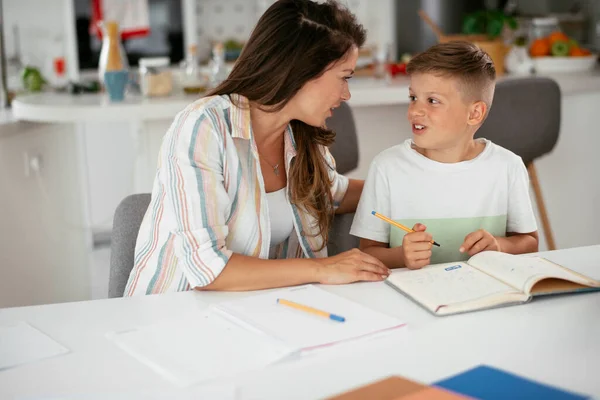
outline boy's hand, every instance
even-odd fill
[[[430,264],[432,242],[432,235],[426,232],[426,226],[417,222],[413,228],[414,232],[406,234],[403,239],[402,246],[405,266],[410,269],[419,269]]]
[[[470,257],[482,251],[490,250],[491,251],[501,251],[499,244],[496,238],[490,233],[485,230],[481,229],[467,235],[463,243],[459,249],[461,253],[467,252]]]

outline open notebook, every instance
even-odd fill
[[[520,304],[530,301],[534,296],[594,290],[600,290],[600,282],[540,257],[523,255],[512,255],[498,252],[486,251],[473,256],[466,262],[461,262],[432,265],[418,270],[396,270],[385,280],[388,284],[424,307],[435,315],[446,315],[501,306]]]
[[[205,310],[187,314],[151,325],[120,332],[112,332],[107,335],[122,349],[164,377],[179,386],[185,386],[263,368],[293,354],[381,333],[405,325],[402,321],[381,313],[312,285],[307,285],[271,291],[216,304]],[[342,316],[346,319],[343,323],[278,304],[278,297]]]

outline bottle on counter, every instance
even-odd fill
[[[190,45],[185,59],[181,64],[181,84],[185,93],[188,94],[199,94],[205,92],[208,88],[208,78],[202,73],[197,56],[197,45]]]
[[[210,84],[211,88],[217,87],[221,82],[227,78],[228,74],[225,63],[225,50],[224,46],[222,42],[216,42],[212,49],[211,72]]]
[[[110,21],[102,25],[103,42],[100,55],[99,68],[100,79],[104,86],[108,94],[111,101],[122,101],[129,81],[128,70],[129,66],[125,54],[120,37],[119,26],[116,21]]]
[[[118,23],[114,21],[109,21],[100,23],[102,35],[102,44],[99,59],[98,71],[100,83],[104,83],[104,73],[107,69],[107,65],[109,70],[120,70],[118,69],[128,70],[129,68],[128,60],[121,40]]]

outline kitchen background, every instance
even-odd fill
[[[345,2],[369,31],[368,45],[388,49],[390,58],[405,53],[415,53],[437,42],[434,33],[421,19],[415,17],[419,9],[426,10],[447,34],[460,32],[462,18],[465,13],[485,7],[514,9],[520,16],[521,29],[527,31],[531,17],[554,15],[561,21],[561,27],[577,40],[592,49],[600,48],[600,0],[520,0],[516,1],[496,0],[346,0]],[[46,76],[52,76],[52,59],[65,56],[68,78],[78,80],[81,71],[96,69],[101,42],[88,31],[92,11],[91,0],[2,0],[4,14],[3,29],[9,84],[11,88],[19,88],[18,74],[23,65],[34,65],[42,69]],[[136,67],[139,57],[156,56],[168,56],[173,64],[179,63],[185,56],[185,51],[191,43],[197,43],[200,60],[207,61],[210,56],[211,42],[233,40],[243,43],[258,18],[274,0],[149,0],[149,14],[151,33],[148,37],[131,39],[125,45],[130,64]]]
[[[14,121],[7,110],[2,110],[0,117],[0,151],[0,307],[105,297],[110,253],[109,240],[113,212],[119,201],[130,193],[149,190],[153,171],[143,174],[146,165],[138,157],[143,150],[156,148],[170,121],[162,121],[151,126],[105,121],[86,125],[86,140],[82,142],[80,132],[64,125]],[[600,0],[529,0],[513,1],[453,0],[347,0],[346,3],[368,30],[368,47],[373,49],[369,56],[398,60],[402,54],[420,51],[437,42],[433,32],[416,14],[422,8],[448,33],[458,33],[464,13],[486,7],[509,8],[519,14],[520,28],[525,33],[532,16],[558,16],[564,30],[590,50],[600,50]],[[101,42],[88,32],[92,0],[1,0],[3,18],[0,22],[7,59],[5,72],[10,90],[22,91],[22,72],[25,66],[35,66],[50,83],[80,82],[95,79]],[[208,62],[214,41],[243,43],[261,14],[273,0],[149,0],[150,37],[127,40],[124,44],[130,66],[135,70],[141,57],[167,56],[176,72],[190,45],[197,44],[199,61]],[[381,110],[365,106],[356,114],[363,119],[361,125],[377,132]],[[351,175],[364,179],[370,158],[377,152],[371,148],[361,148],[361,167]],[[65,59],[65,77],[56,76],[56,58]],[[580,244],[574,240],[559,242],[560,247]],[[131,131],[148,133],[146,142]],[[404,109],[397,108],[398,121],[402,121]],[[40,169],[31,171],[32,158]],[[392,107],[385,111],[396,113]]]

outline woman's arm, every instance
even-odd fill
[[[381,281],[389,276],[389,270],[378,260],[371,256],[355,249],[331,257],[316,259],[301,259],[267,260],[235,253],[230,258],[222,272],[208,285],[195,288],[199,290],[220,290],[237,291],[256,290],[289,286],[311,283],[336,284],[345,284],[360,281]]]
[[[336,210],[336,214],[350,213],[355,212],[361,195],[363,190],[364,184],[364,180],[349,179],[349,183],[348,188],[339,206]]]

